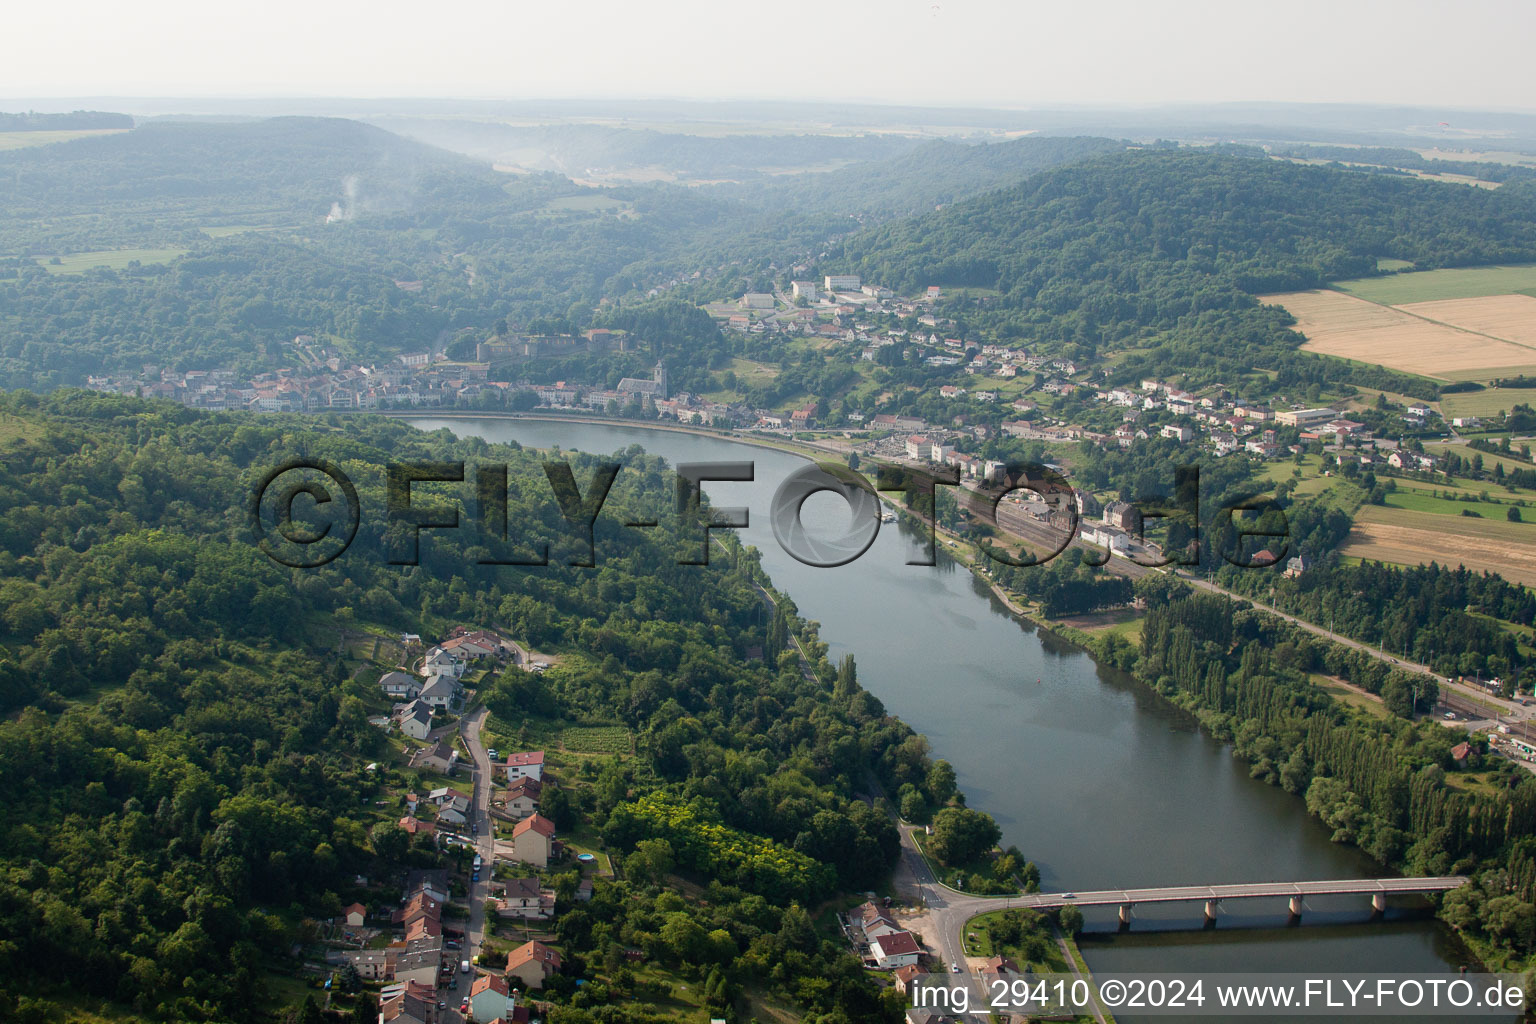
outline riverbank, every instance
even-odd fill
[[[971,804],[995,816],[1007,842],[1025,848],[1042,873],[1042,887],[1053,891],[1242,882],[1256,878],[1328,879],[1380,873],[1357,849],[1328,842],[1329,834],[1294,796],[1252,778],[1194,719],[1155,691],[1086,655],[1106,631],[1078,638],[1064,628],[1039,630],[1027,601],[975,584],[975,549],[941,533],[948,557],[931,569],[912,568],[922,542],[913,530],[883,530],[868,555],[836,573],[798,563],[776,544],[766,522],[756,515],[739,539],[763,552],[763,568],[830,642],[829,660],[856,653],[861,683],[895,716],[930,738],[934,755],[950,759]],[[1094,970],[1235,969],[1260,960],[1296,970],[1324,969],[1342,953],[1380,970],[1453,968],[1464,961],[1459,945],[1448,947],[1449,931],[1423,917],[1390,915],[1386,928],[1305,929],[1311,941],[1300,942],[1282,912],[1258,905],[1235,912],[1229,937],[1093,943],[1082,948]],[[638,444],[674,463],[731,459],[719,444],[754,442],[762,449],[757,482],[710,488],[723,504],[765,508],[778,483],[810,459],[842,458],[786,439],[745,438],[692,428],[653,431],[631,421],[596,423],[556,415],[538,422],[456,415],[475,426],[416,415],[422,425],[535,447],[610,452]],[[1358,900],[1321,900],[1307,908],[1311,925],[1363,925]],[[1201,922],[1152,907],[1138,922],[1158,933],[1179,936]],[[808,526],[834,530],[841,516],[828,504],[807,515]],[[1115,931],[1113,916],[1098,921],[1089,913],[1088,932]]]

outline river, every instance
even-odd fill
[[[775,586],[792,596],[803,616],[818,621],[833,660],[854,652],[862,685],[930,741],[933,754],[951,762],[969,804],[995,816],[1004,838],[1038,864],[1046,891],[1372,876],[1387,873],[1361,852],[1330,842],[1327,828],[1306,814],[1301,799],[1251,778],[1229,748],[1201,733],[1193,720],[1129,678],[1010,615],[973,574],[949,561],[932,568],[905,564],[918,550],[914,529],[887,525],[868,552],[850,565],[826,570],[808,567],[783,552],[766,523],[772,492],[804,460],[786,453],[688,433],[592,423],[424,417],[410,421],[425,430],[446,427],[458,435],[607,454],[637,443],[673,462],[753,460],[756,481],[705,485],[712,503],[749,508],[752,522],[741,538],[759,548]],[[1224,905],[1215,929],[1200,930],[1200,904],[1138,907],[1131,932],[1117,935],[1113,907],[1091,912],[1081,949],[1094,971],[1444,972],[1467,961],[1458,939],[1411,898],[1373,922],[1364,896],[1309,899],[1301,927],[1288,927],[1284,901],[1247,901]],[[805,519],[845,514],[838,498],[812,498]]]

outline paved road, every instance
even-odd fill
[[[479,953],[485,937],[485,916],[484,909],[494,862],[494,829],[489,813],[492,786],[494,782],[489,756],[480,740],[480,734],[489,710],[482,706],[460,718],[459,730],[469,751],[474,785],[470,819],[476,827],[474,848],[483,861],[479,882],[471,884],[469,894],[469,918],[461,958],[472,960]],[[458,1000],[468,996],[468,976],[459,974],[461,988],[452,993]],[[450,1022],[459,1020],[456,1000],[443,1017]]]
[[[1020,897],[980,897],[961,893],[939,882],[917,848],[913,835],[918,827],[900,824],[901,855],[897,870],[902,882],[913,891],[927,910],[938,947],[939,970],[951,970],[958,964],[968,980],[974,977],[964,951],[962,932],[967,922],[974,917],[994,910],[1025,906]],[[1069,954],[1065,939],[1057,935],[1063,957],[1074,974],[1078,973],[1076,965]],[[1094,1016],[1103,1024],[1106,1018],[1095,1003]]]

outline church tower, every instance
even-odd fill
[[[662,399],[670,398],[668,374],[664,362],[659,359],[653,371],[653,379],[658,386],[658,397]]]

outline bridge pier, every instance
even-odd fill
[[[1133,906],[1132,904],[1122,904],[1119,909],[1119,923],[1122,930],[1129,929],[1131,922],[1131,917]]]
[[[1290,916],[1294,921],[1299,921],[1302,915],[1303,903],[1302,897],[1298,895],[1290,897],[1289,904],[1289,910]]]
[[[1217,900],[1212,899],[1205,902],[1204,911],[1205,926],[1212,927],[1216,923],[1218,902]]]
[[[1386,894],[1383,892],[1378,892],[1372,895],[1372,908],[1375,913],[1380,914],[1385,912],[1386,908]]]

